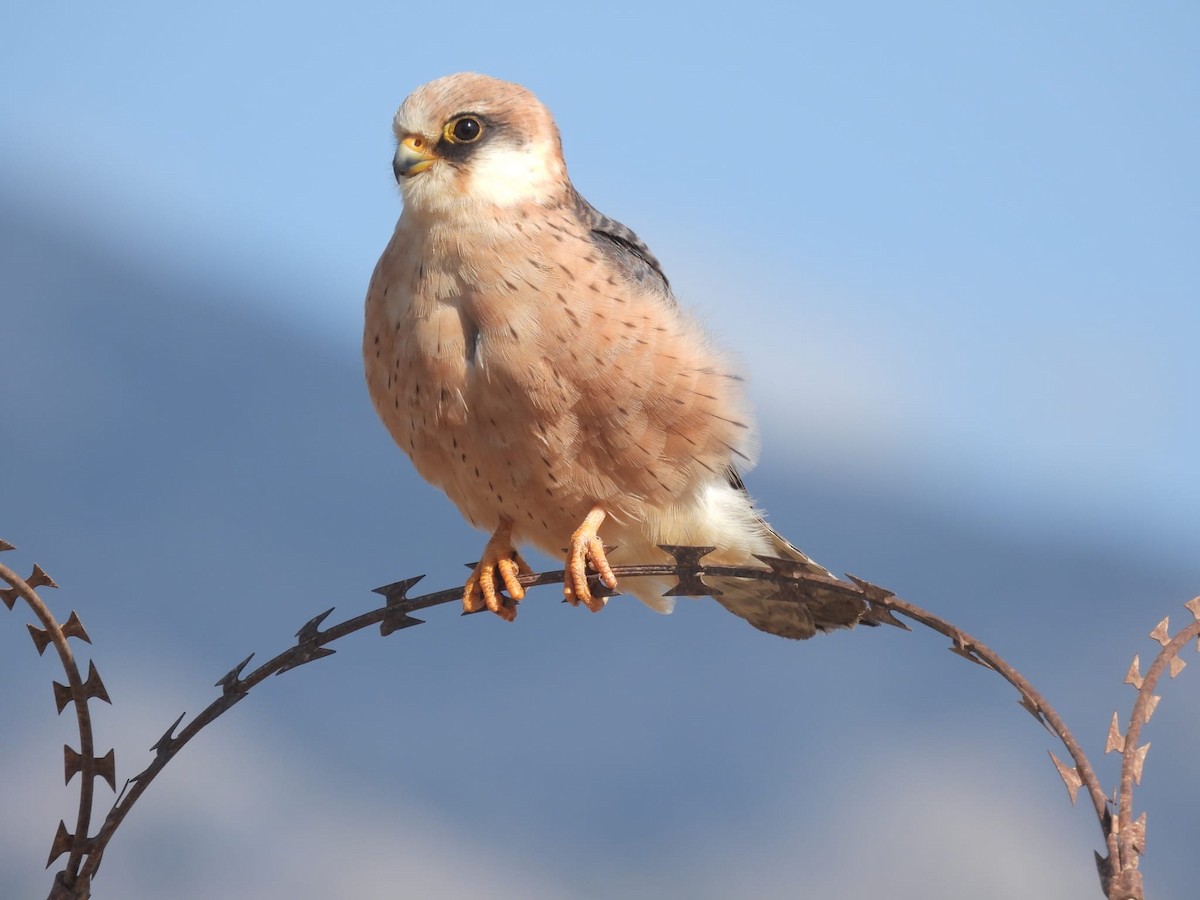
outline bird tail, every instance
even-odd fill
[[[705,564],[761,568],[765,565],[759,557],[771,557],[795,564],[794,573],[833,578],[832,572],[821,566],[772,529],[753,506],[740,482],[713,488],[713,494],[725,514],[712,519],[726,524],[715,530],[700,528],[661,528],[653,542],[617,536],[618,550],[609,557],[613,564],[642,562],[663,557],[655,543],[713,546],[718,548],[704,557]],[[781,583],[771,580],[706,575],[703,580],[713,591],[712,597],[725,609],[765,632],[793,639],[808,639],[818,632],[856,625],[867,608],[859,597],[820,582]],[[642,577],[623,580],[619,590],[633,594],[659,613],[671,613],[676,597],[663,595],[676,583],[674,579]]]
[[[709,577],[705,579],[714,589],[714,599],[727,610],[762,631],[790,639],[809,639],[817,633],[856,625],[866,610],[865,603],[857,597],[815,582],[777,584],[773,581],[730,577]],[[766,553],[746,554],[746,560],[734,564],[762,566],[757,556],[768,556],[795,563],[800,573],[830,578],[834,576],[772,529],[765,521],[760,519],[764,537],[769,546]]]

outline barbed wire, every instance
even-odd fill
[[[1137,745],[1142,731],[1160,702],[1154,692],[1164,671],[1174,678],[1186,665],[1180,654],[1191,641],[1200,641],[1200,596],[1184,605],[1194,620],[1172,635],[1165,617],[1149,635],[1161,646],[1144,677],[1136,655],[1124,680],[1138,692],[1124,735],[1120,732],[1118,713],[1114,713],[1104,752],[1122,753],[1120,781],[1111,798],[1106,795],[1082,747],[1046,698],[996,652],[960,628],[880,587],[849,574],[846,581],[808,573],[791,560],[759,556],[765,567],[706,565],[702,559],[715,548],[663,546],[674,563],[613,567],[615,577],[675,577],[669,596],[709,596],[713,591],[704,578],[742,578],[774,583],[780,590],[775,599],[815,607],[835,601],[857,603],[861,625],[890,625],[911,630],[897,615],[951,638],[951,652],[997,673],[1018,691],[1020,704],[1063,744],[1072,766],[1049,753],[1074,805],[1081,786],[1086,788],[1104,839],[1107,855],[1094,854],[1102,889],[1108,900],[1144,900],[1139,858],[1145,852],[1146,812],[1133,819],[1133,790],[1140,781],[1149,744]],[[187,714],[181,714],[151,747],[155,757],[141,772],[127,779],[95,836],[86,836],[92,820],[95,778],[101,777],[116,791],[115,753],[96,756],[88,704],[93,700],[111,701],[93,662],[89,661],[87,679],[82,678],[68,639],[91,642],[75,610],[61,626],[36,590],[58,586],[39,565],[25,579],[0,563],[1,599],[10,611],[18,599],[24,600],[41,625],[27,625],[39,655],[53,643],[68,683],[53,683],[58,711],[74,706],[81,749],[63,746],[66,783],[80,775],[79,809],[73,834],[61,820],[51,845],[47,868],[65,853],[68,860],[54,878],[50,900],[85,900],[109,842],[145,790],[188,742],[267,679],[336,653],[327,645],[377,624],[383,637],[422,623],[413,613],[462,599],[461,586],[411,598],[408,593],[424,576],[407,578],[373,589],[386,600],[383,606],[322,629],[334,607],[311,618],[296,632],[296,643],[242,677],[254,654],[243,659],[215,683],[222,693],[176,734]],[[563,582],[562,570],[519,577],[526,589]],[[589,581],[595,596],[611,595],[594,575]],[[15,548],[0,540],[0,553]]]

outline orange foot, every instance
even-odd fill
[[[483,554],[465,585],[463,596],[463,608],[466,613],[476,612],[486,608],[510,622],[516,618],[516,602],[524,598],[525,590],[517,579],[518,575],[532,571],[514,548],[511,538],[512,521],[502,519],[498,527],[485,546]],[[498,590],[497,573],[500,581],[499,588],[507,590],[511,598],[503,596]]]
[[[576,605],[581,601],[594,613],[605,606],[606,598],[593,596],[587,583],[587,567],[589,563],[599,575],[602,583],[611,590],[616,588],[617,581],[607,560],[604,546],[598,535],[598,530],[607,515],[599,505],[589,512],[578,529],[572,535],[566,561],[564,580],[564,596],[567,602]]]

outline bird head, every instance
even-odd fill
[[[393,123],[398,145],[392,165],[407,208],[434,214],[481,207],[509,207],[525,204],[547,205],[560,200],[569,187],[558,130],[548,110],[529,91],[519,85],[472,73],[461,73],[434,80],[414,90],[398,109]]]

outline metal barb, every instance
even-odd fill
[[[595,573],[589,573],[587,579],[590,591],[594,598],[608,598],[621,596],[621,592],[614,588],[610,588],[601,581],[599,575]]]
[[[74,776],[81,770],[83,757],[76,751],[68,745],[64,745],[64,765],[65,775],[64,784],[68,785]]]
[[[58,857],[72,849],[74,843],[72,835],[68,832],[64,821],[60,819],[59,825],[52,843],[49,856],[46,864],[46,868],[50,867]]]
[[[19,595],[17,588],[13,587],[14,588],[0,589],[0,599],[11,612],[13,608],[16,600]]]
[[[71,688],[67,685],[54,681],[52,685],[58,714],[61,714],[63,710],[72,700]]]
[[[1197,596],[1190,601],[1184,604],[1184,607],[1190,611],[1196,621],[1200,622],[1200,596]]]
[[[306,622],[296,634],[297,644],[290,659],[276,671],[276,676],[317,659],[333,655],[336,651],[320,646],[316,642],[321,635],[320,624],[334,611],[332,607]]]
[[[1135,655],[1124,680],[1125,684],[1132,685],[1135,689],[1140,690],[1143,682],[1143,677],[1140,672],[1139,667],[1139,656]]]
[[[53,640],[46,629],[27,623],[27,628],[34,643],[39,656],[43,655],[46,648]]]
[[[336,607],[332,607],[308,620],[295,635],[298,639],[298,643],[304,643],[312,641],[320,634],[319,627],[324,620],[333,612]]]
[[[659,545],[660,549],[673,557],[677,566],[682,567],[702,567],[702,558],[716,549],[714,546]]]
[[[1125,738],[1120,732],[1118,720],[1118,713],[1114,712],[1112,718],[1106,741],[1105,754],[1115,751],[1123,753],[1125,748]]]
[[[906,631],[912,630],[906,623],[899,619],[887,608],[868,598],[867,600],[868,608],[862,615],[861,620],[864,624],[882,625],[886,624],[901,628]]]
[[[886,589],[865,580],[857,577],[849,573],[845,573],[847,578],[860,588],[865,596],[868,600],[882,603],[894,597],[894,593]]]
[[[376,588],[372,591],[385,597],[387,611],[383,620],[380,625],[380,636],[387,636],[397,631],[423,623],[423,620],[409,615],[400,605],[407,600],[407,592],[426,576],[420,575]]]
[[[420,575],[398,581],[372,589],[372,592],[384,596],[390,605],[407,599],[407,592],[423,579],[426,575]]]
[[[145,773],[145,771],[131,777],[127,777],[118,796],[114,802],[114,806],[119,806],[125,798],[131,786],[135,784]]]
[[[241,673],[254,656],[256,654],[252,653],[244,659],[214,684],[214,685],[222,688],[223,696],[245,692],[239,681]]]
[[[1076,804],[1078,792],[1084,782],[1075,766],[1067,766],[1058,759],[1053,752],[1049,752],[1052,761],[1067,789],[1072,805]]]
[[[721,595],[720,591],[705,584],[699,570],[702,568],[701,558],[717,548],[711,546],[703,547],[695,547],[672,545],[659,545],[659,548],[673,557],[677,568],[678,583],[668,591],[664,592],[663,596],[716,597]]]
[[[164,733],[156,743],[152,745],[149,749],[160,756],[166,753],[175,739],[173,736],[175,731],[186,716],[186,712],[181,714],[169,728]]]
[[[951,652],[976,664],[988,669],[994,669],[991,665],[984,660],[977,656],[975,650],[970,646],[956,637],[953,644],[948,648]]]
[[[1109,888],[1112,881],[1112,869],[1111,860],[1107,857],[1101,857],[1099,853],[1094,851],[1094,856],[1097,872],[1101,883],[1102,891],[1106,897],[1110,897]]]
[[[402,610],[388,614],[380,625],[380,636],[387,636],[397,631],[417,625],[424,624],[426,620],[411,616]]]
[[[115,784],[116,777],[115,762],[115,748],[109,751],[104,757],[98,757],[94,758],[95,774],[104,778],[109,785],[110,789],[115,793],[116,789]]]
[[[0,552],[2,552],[16,549],[15,546],[6,541],[0,539]]]
[[[77,638],[90,645],[92,642],[76,612],[73,610],[69,615],[67,622],[63,624],[61,630],[65,637],[72,638]]]
[[[1170,641],[1169,628],[1169,616],[1163,618],[1149,635],[1153,639],[1158,642],[1161,646],[1165,646]]]
[[[111,700],[101,679],[93,661],[89,661],[89,667],[88,676],[83,685],[83,696],[85,700],[94,698],[110,704],[111,706]]]
[[[298,647],[292,658],[278,668],[274,674],[277,676],[318,659],[333,655],[337,651],[314,644],[306,644],[302,642]]]
[[[103,777],[115,794],[115,750],[111,750],[103,757],[94,758],[94,769],[93,776]],[[73,777],[82,770],[83,756],[69,746],[64,745],[64,757],[65,783],[69,784]]]
[[[1174,678],[1186,667],[1187,663],[1180,656],[1173,656],[1169,663],[1169,677]]]
[[[39,587],[59,588],[54,581],[38,564],[34,564],[32,573],[26,580],[27,585],[35,590]]]

